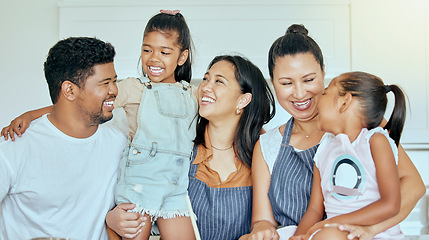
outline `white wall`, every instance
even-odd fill
[[[421,0],[360,0],[351,2],[351,34],[352,70],[368,71],[379,76],[388,84],[397,84],[403,87],[409,98],[409,109],[407,113],[407,120],[402,139],[404,147],[422,176],[427,187],[429,182],[429,75],[429,1]],[[402,225],[408,232],[416,234],[422,231],[429,234],[427,223],[428,214],[427,207],[427,195],[421,201],[416,209]]]
[[[58,15],[57,0],[40,0],[36,1],[28,0],[1,0],[2,15],[0,13],[0,72],[1,76],[0,83],[0,112],[0,126],[2,127],[9,123],[13,118],[27,110],[51,104],[43,73],[43,63],[49,49],[58,39]]]
[[[410,143],[427,144],[429,132],[429,79],[428,75],[429,67],[429,2],[424,0],[405,1],[401,0],[361,0],[359,1],[351,1],[352,57],[352,69],[367,71],[378,75],[388,84],[397,84],[403,87],[410,100],[406,130],[403,136],[403,142]],[[360,14],[365,11],[365,18]]]
[[[119,76],[136,75],[131,72],[136,70],[141,35],[145,22],[160,8],[172,9],[177,8],[181,9],[187,19],[192,31],[198,32],[194,37],[197,53],[195,78],[200,78],[208,62],[214,55],[236,51],[240,52],[259,65],[267,77],[266,54],[270,44],[285,31],[286,27],[292,23],[302,22],[309,28],[310,34],[319,42],[326,58],[328,77],[332,77],[344,71],[357,70],[368,71],[380,76],[388,83],[398,83],[405,88],[410,99],[411,109],[409,113],[404,135],[404,145],[423,177],[426,184],[429,184],[429,79],[429,2],[424,0],[339,0],[263,1],[251,0],[243,3],[239,0],[207,1],[188,0],[184,1],[163,0],[146,4],[141,1],[100,0],[81,2],[73,0],[60,1],[56,0],[0,0],[3,12],[0,16],[0,71],[1,75],[0,108],[0,126],[4,126],[16,116],[25,111],[51,104],[43,73],[43,63],[49,49],[58,39],[82,32],[89,36],[94,32],[103,32],[98,37],[111,42],[118,48],[116,66]],[[62,6],[61,20],[77,5],[91,7],[99,11],[104,11],[104,18],[100,22],[103,27],[95,29],[72,21],[75,17],[87,22],[92,20],[97,21],[88,9],[78,15],[66,17],[60,24],[60,13],[58,5]],[[427,226],[427,207],[417,209],[404,224],[408,228],[410,233],[416,233]],[[277,116],[272,126],[282,123],[288,116],[283,112]],[[123,10],[120,5],[134,6],[137,10],[131,13]],[[114,22],[123,20],[128,20],[127,28]],[[132,47],[123,52],[119,49],[127,45]],[[115,28],[120,30],[110,31],[109,25]],[[60,25],[78,28],[60,28]],[[304,15],[299,12],[308,7]]]

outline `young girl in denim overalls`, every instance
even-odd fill
[[[323,137],[314,159],[315,163],[312,189],[310,201],[307,211],[302,218],[295,234],[291,239],[302,239],[302,235],[314,239],[346,239],[347,233],[341,232],[335,228],[324,228],[324,224],[331,223],[349,224],[365,226],[377,224],[394,216],[399,212],[400,204],[400,190],[397,166],[398,146],[405,119],[405,96],[399,87],[395,85],[385,85],[379,77],[363,72],[349,72],[334,78],[322,94],[318,104],[319,112],[319,123],[322,131],[329,132]],[[398,224],[377,235],[373,239],[405,239]],[[381,123],[386,110],[388,92],[393,92],[395,99],[393,112],[385,128],[378,127]],[[325,212],[327,219],[323,221]]]
[[[149,239],[152,222],[156,221],[163,239],[194,239],[193,232],[186,201],[188,182],[189,160],[192,150],[195,133],[195,118],[197,111],[197,105],[196,98],[189,83],[191,76],[191,40],[189,30],[183,16],[177,11],[162,11],[150,19],[145,29],[144,34],[141,56],[142,69],[147,77],[142,79],[130,78],[118,83],[119,91],[115,107],[123,107],[130,123],[130,143],[121,160],[116,195],[116,203],[133,203],[137,205],[132,211],[142,213],[147,219],[141,233],[132,239]]]

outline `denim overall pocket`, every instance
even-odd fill
[[[130,148],[126,165],[126,172],[125,174],[126,178],[141,177],[143,173],[149,171],[148,167],[144,165],[148,163],[152,160],[156,158],[153,157],[155,157],[157,150],[157,143],[153,141],[151,149],[139,147],[133,144]]]
[[[184,91],[177,91],[177,89],[171,88],[164,88],[160,91],[164,92],[161,95],[157,89],[154,93],[156,100],[158,109],[161,114],[165,116],[177,118],[186,118],[189,114],[190,105]],[[171,101],[171,99],[175,99],[175,101]]]

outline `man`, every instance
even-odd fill
[[[96,38],[70,38],[60,41],[51,48],[44,66],[45,75],[53,105],[52,112],[32,122],[25,135],[13,142],[0,140],[0,202],[3,201],[0,219],[0,239],[27,239],[50,236],[77,239],[107,239],[104,221],[106,213],[114,206],[114,188],[116,184],[119,161],[127,140],[119,130],[98,125],[112,119],[113,102],[117,94],[116,77],[113,61],[115,53],[113,46]]]

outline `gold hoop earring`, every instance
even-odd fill
[[[241,113],[241,109],[240,108],[236,108],[236,115],[240,115]]]

